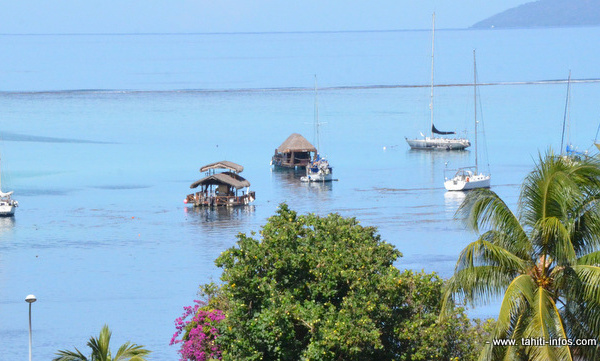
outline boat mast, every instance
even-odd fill
[[[570,123],[570,119],[568,119],[570,112],[570,88],[571,74],[571,70],[569,70],[569,74],[567,84],[567,95],[566,99],[564,116],[563,121],[563,125],[561,141],[561,155],[564,155],[564,149],[563,147],[565,135],[565,129],[567,121]],[[567,130],[567,142],[569,142],[569,137],[570,129],[568,129]],[[569,124],[569,128],[570,128],[570,124]]]
[[[320,149],[320,142],[319,125],[318,102],[317,77],[315,73],[315,105],[314,116],[315,126],[314,124],[315,130],[314,128],[315,132],[317,147],[317,154],[319,153]]]
[[[476,53],[473,49],[474,71],[474,111],[475,133],[475,174],[478,174],[478,143],[477,138],[478,134],[477,127],[477,81],[476,58]]]
[[[433,110],[434,88],[434,50],[435,28],[435,13],[434,11],[432,18],[432,40],[431,63],[431,85],[430,102],[431,124],[430,129],[432,139],[434,137],[433,128],[433,116],[434,118]]]

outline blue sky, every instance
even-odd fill
[[[273,0],[71,0],[3,0],[0,16],[0,33],[9,34],[50,33],[153,33],[305,31],[368,30],[425,29],[430,26],[431,12],[436,11],[436,28],[463,28],[496,13],[530,1],[524,0],[445,0],[377,0],[373,1],[359,0],[305,0],[295,1]]]

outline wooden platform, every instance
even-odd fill
[[[252,202],[255,198],[255,192],[253,191],[241,196],[229,195],[221,195],[209,194],[207,195],[202,192],[198,192],[194,194],[187,195],[185,202],[187,204],[191,204],[195,207],[215,207],[224,206],[226,207],[247,205]]]

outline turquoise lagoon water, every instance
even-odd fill
[[[0,45],[6,50],[0,63],[0,124],[3,190],[14,190],[20,206],[14,219],[0,219],[0,360],[27,358],[27,294],[34,293],[39,300],[33,305],[34,359],[47,360],[59,349],[81,347],[107,322],[113,331],[115,346],[130,339],[154,351],[152,360],[177,360],[176,348],[169,346],[174,320],[195,297],[198,284],[219,279],[220,271],[212,261],[235,242],[237,233],[257,231],[282,201],[302,213],[340,213],[377,227],[383,238],[404,253],[396,266],[451,276],[459,251],[475,237],[453,218],[461,195],[446,193],[443,187],[444,168],[473,164],[474,152],[411,152],[403,139],[426,131],[429,119],[429,88],[389,87],[396,85],[425,85],[429,82],[430,32],[388,32],[249,34],[0,36]],[[472,82],[472,49],[477,49],[479,78],[483,83],[565,79],[570,68],[575,79],[598,78],[599,51],[588,44],[600,33],[599,28],[489,31],[438,31],[436,53],[436,82],[443,85]],[[566,84],[483,86],[479,89],[493,189],[516,208],[520,183],[541,151],[560,146]],[[230,210],[193,210],[182,204],[192,182],[200,178],[199,166],[224,158],[241,164],[258,197],[252,207]],[[269,161],[274,149],[293,131],[313,140],[313,75],[318,74],[320,111],[322,152],[330,158],[339,181],[328,185],[306,185],[299,182],[300,173],[271,171]],[[599,83],[575,83],[571,91],[571,141],[581,149],[590,148],[598,125]],[[435,90],[436,125],[441,129],[472,130],[472,87],[440,87]],[[471,311],[475,316],[496,316],[493,306]]]

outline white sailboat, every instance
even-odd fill
[[[328,160],[323,157],[319,154],[320,146],[320,139],[319,128],[321,124],[319,121],[318,106],[318,102],[317,79],[315,74],[315,112],[314,110],[315,124],[314,122],[317,151],[315,158],[311,163],[306,166],[306,176],[299,178],[303,182],[328,182],[333,181],[333,169],[329,164]]]
[[[482,173],[479,172],[478,156],[478,141],[477,134],[478,136],[477,105],[477,73],[476,66],[475,51],[473,51],[474,67],[474,105],[475,141],[475,166],[473,167],[460,168],[456,171],[455,175],[451,178],[446,177],[444,184],[445,188],[450,191],[461,191],[479,188],[490,188],[490,183],[491,175]]]
[[[570,99],[571,77],[571,72],[570,70],[567,82],[567,91],[565,107],[562,130],[561,144],[560,148],[562,157],[567,157],[575,160],[583,158],[587,156],[588,151],[579,151],[576,146],[571,143],[570,135],[571,131],[570,108]]]
[[[13,191],[5,193],[1,190],[1,175],[0,177],[0,217],[9,217],[14,215],[15,211],[18,206],[18,202],[12,198]]]
[[[458,138],[436,137],[436,135],[451,135],[456,133],[452,131],[439,131],[435,126],[433,122],[434,116],[433,108],[434,94],[434,56],[435,12],[433,15],[432,41],[431,64],[431,80],[430,107],[431,127],[430,136],[426,136],[421,132],[422,138],[417,138],[411,139],[405,138],[411,149],[424,150],[463,150],[470,146],[471,144],[469,140],[465,138]]]

